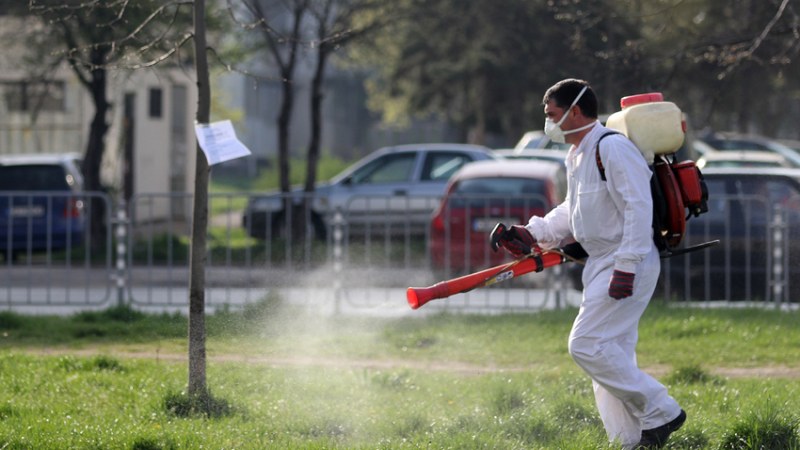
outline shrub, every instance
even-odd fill
[[[755,449],[800,449],[800,437],[797,432],[799,421],[795,418],[782,417],[780,413],[770,406],[765,412],[756,411],[734,425],[732,429],[724,435],[720,448],[724,450]]]
[[[219,418],[232,415],[235,412],[233,406],[227,401],[223,399],[215,398],[209,391],[201,394],[189,394],[185,392],[177,393],[173,392],[167,394],[164,400],[164,407],[168,413],[177,417],[187,418],[201,416],[212,418]]]

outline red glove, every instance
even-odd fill
[[[491,232],[490,237],[490,247],[496,252],[502,246],[516,258],[518,258],[531,253],[532,248],[536,246],[536,240],[524,226],[520,225],[515,225],[508,228],[502,223],[498,223]]]
[[[610,297],[619,300],[631,296],[633,292],[633,286],[635,274],[618,270],[614,270],[613,274],[610,281],[608,293]]]

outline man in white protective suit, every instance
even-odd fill
[[[663,385],[637,367],[635,351],[638,335],[638,325],[655,289],[660,270],[659,253],[652,238],[652,198],[650,190],[651,171],[643,156],[631,141],[621,134],[603,135],[612,132],[597,121],[598,102],[594,92],[585,80],[567,79],[555,84],[544,94],[545,132],[552,141],[572,144],[567,156],[568,190],[566,200],[543,217],[533,216],[526,225],[498,226],[492,238],[516,257],[520,257],[535,244],[552,249],[571,236],[589,253],[582,276],[584,288],[582,302],[569,337],[569,352],[577,364],[592,378],[596,403],[610,441],[620,443],[625,449],[662,448],[670,434],[681,427],[686,418],[685,413]],[[606,175],[603,181],[600,166]]]

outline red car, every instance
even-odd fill
[[[465,165],[450,178],[445,194],[431,220],[429,246],[432,268],[449,274],[471,272],[498,264],[511,259],[506,251],[494,252],[489,248],[488,235],[496,223],[501,222],[510,225],[527,223],[532,215],[543,215],[563,200],[566,194],[566,177],[564,164],[550,161],[530,160],[498,160],[476,162]]]

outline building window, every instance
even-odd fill
[[[150,88],[149,93],[149,116],[152,118],[162,118],[163,102],[163,94],[161,88]]]
[[[0,83],[0,88],[8,111],[13,112],[30,112],[34,111],[45,112],[63,112],[66,110],[65,103],[65,83],[62,81],[6,81]]]

